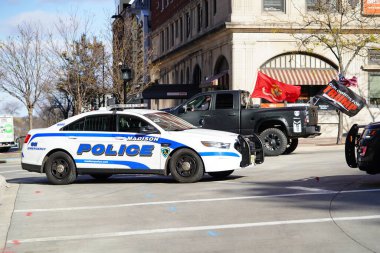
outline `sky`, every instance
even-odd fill
[[[115,13],[116,7],[115,0],[0,0],[0,41],[5,40],[10,36],[14,35],[18,25],[26,21],[39,22],[44,28],[52,28],[52,24],[56,21],[58,16],[68,16],[75,12],[79,15],[90,15],[93,19],[92,24],[92,28],[95,32],[105,28],[107,21],[111,15]],[[15,101],[7,95],[3,93],[0,93],[0,110],[2,105],[8,101]],[[20,103],[20,111],[19,115],[23,116],[26,115],[26,111]]]

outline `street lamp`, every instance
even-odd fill
[[[127,83],[133,79],[132,74],[132,70],[125,65],[122,65],[121,68],[121,75],[123,80],[124,96],[124,103],[126,103],[127,99]]]

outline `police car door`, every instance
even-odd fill
[[[124,148],[125,147],[124,155],[122,157],[123,161],[133,170],[161,170],[160,156],[161,148],[159,143],[160,133],[153,126],[143,119],[137,116],[119,113],[117,116],[117,127],[118,135],[120,135],[120,140]]]
[[[76,131],[82,131],[77,133],[69,139],[70,145],[74,147],[73,157],[74,157],[78,171],[83,173],[100,172],[101,169],[108,169],[112,168],[115,157],[114,133],[116,128],[115,123],[115,115],[111,114],[96,114],[85,117],[83,126],[77,127]]]

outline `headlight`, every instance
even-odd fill
[[[207,147],[212,147],[225,149],[229,149],[230,147],[230,143],[217,142],[207,141],[201,141],[202,144]]]

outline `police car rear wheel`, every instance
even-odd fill
[[[230,170],[228,171],[212,172],[208,172],[209,175],[215,178],[224,178],[230,175],[234,172],[234,170]]]
[[[60,185],[70,184],[75,181],[76,177],[77,177],[75,165],[73,161],[69,155],[64,152],[59,151],[54,153],[50,155],[46,163],[45,172],[49,181],[53,184]]]
[[[186,183],[191,183],[199,181],[203,177],[204,171],[204,167],[201,159],[194,151],[187,149],[182,149],[174,153],[169,163],[171,173],[173,177],[177,182]]]

